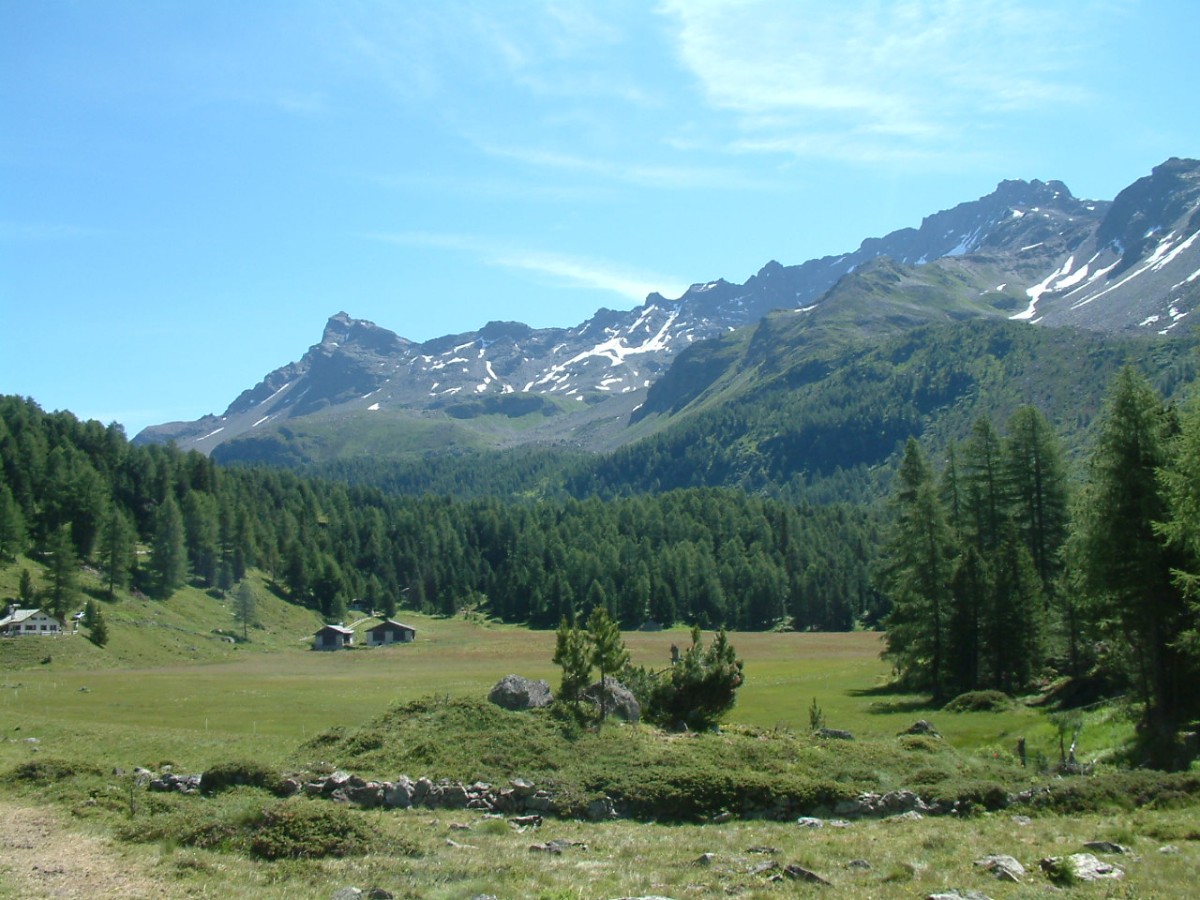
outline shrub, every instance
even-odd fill
[[[249,846],[252,855],[268,860],[310,858],[341,857],[363,854],[368,849],[371,832],[360,815],[356,815],[342,807],[329,804],[301,800],[293,802],[285,802],[263,809],[257,821],[253,823]]]
[[[1011,706],[1013,700],[1006,694],[997,690],[985,690],[968,692],[960,695],[946,703],[943,709],[950,712],[991,712],[1004,710]]]
[[[27,761],[16,766],[10,772],[10,779],[38,784],[54,784],[78,776],[98,776],[104,774],[100,768],[90,763],[82,763],[51,757],[46,757]]]
[[[684,726],[693,730],[705,730],[715,727],[722,717],[734,706],[737,690],[743,682],[743,661],[738,658],[723,629],[719,632],[711,645],[706,649],[702,643],[699,626],[692,629],[692,644],[656,687],[648,717],[670,727]]]
[[[216,793],[237,786],[245,786],[262,788],[277,794],[281,787],[281,780],[278,774],[262,764],[252,761],[234,761],[213,766],[204,772],[201,779],[201,789],[206,793]]]

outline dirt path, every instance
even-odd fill
[[[0,801],[0,897],[29,898],[162,898],[165,892],[153,880],[137,870],[128,870],[119,851],[105,840],[66,829],[59,814],[53,810]]]

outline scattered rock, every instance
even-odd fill
[[[747,852],[753,854],[763,854],[772,855],[779,852],[777,848],[766,846],[753,846],[747,849]]]
[[[541,826],[543,822],[542,816],[535,814],[531,815],[512,817],[507,820],[510,825],[519,829],[536,828]]]
[[[1166,855],[1174,855],[1180,853],[1180,848],[1175,845],[1170,844],[1162,846],[1158,849],[1158,853]]]
[[[852,733],[846,730],[827,728],[822,728],[817,731],[817,736],[824,739],[843,740],[853,741],[854,737]]]
[[[447,838],[445,841],[445,845],[457,849],[464,849],[473,850],[478,848],[474,846],[457,842],[452,839]]]
[[[801,817],[796,820],[797,825],[804,828],[817,829],[824,827],[824,821],[819,818],[804,816],[806,817]]]
[[[940,737],[940,733],[926,720],[922,719],[917,721],[907,729],[900,733],[903,735],[925,735],[933,737]]]
[[[464,823],[453,822],[449,824],[449,829],[453,831],[471,831],[471,825]]]
[[[1048,873],[1053,873],[1061,871],[1063,866],[1067,866],[1075,878],[1082,881],[1115,880],[1124,878],[1124,871],[1117,866],[1101,861],[1092,854],[1078,853],[1065,857],[1049,857],[1040,861],[1041,868]]]
[[[588,818],[593,821],[599,821],[607,819],[615,818],[617,814],[612,800],[609,797],[605,796],[591,800],[587,805],[585,811]]]
[[[955,889],[950,891],[937,893],[928,895],[926,900],[991,900],[991,898],[979,891],[973,890],[960,891]]]
[[[1032,818],[1028,816],[1018,814],[1011,817],[1013,823],[1018,826],[1028,826],[1032,824]]]
[[[491,690],[488,697],[489,701],[505,709],[517,711],[547,707],[553,702],[553,695],[546,680],[531,680],[515,674],[510,674],[501,679]]]
[[[587,845],[581,842],[555,839],[542,844],[535,844],[530,846],[530,851],[537,852],[544,852],[553,855],[561,855],[567,849],[575,848],[583,850],[587,850]]]
[[[1084,848],[1098,853],[1119,854],[1126,854],[1130,851],[1122,845],[1112,842],[1103,840],[1084,842]]]
[[[789,864],[784,867],[783,872],[789,879],[822,885],[831,886],[831,882],[811,870],[796,864]]]
[[[900,813],[916,812],[921,813],[931,813],[947,811],[927,803],[917,794],[908,790],[898,790],[881,794],[870,792],[859,794],[856,798],[839,801],[835,806],[834,813],[840,816],[860,817],[865,816],[893,816]]]
[[[999,880],[1020,883],[1021,879],[1026,875],[1026,871],[1022,864],[1012,856],[1004,855],[990,855],[975,861],[975,866],[990,872]]]
[[[363,896],[363,892],[360,888],[354,887],[344,887],[334,892],[330,900],[360,900]]]

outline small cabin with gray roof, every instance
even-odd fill
[[[330,624],[323,627],[314,634],[313,649],[318,650],[331,651],[351,647],[353,643],[354,634],[353,630],[342,625],[334,625]]]
[[[409,643],[414,641],[416,630],[411,626],[393,620],[388,619],[367,630],[367,641],[372,646],[384,646],[399,643]]]

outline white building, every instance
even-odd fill
[[[65,632],[61,621],[41,609],[21,609],[13,605],[8,608],[3,617],[0,617],[0,635],[8,636],[41,635],[59,635]]]

